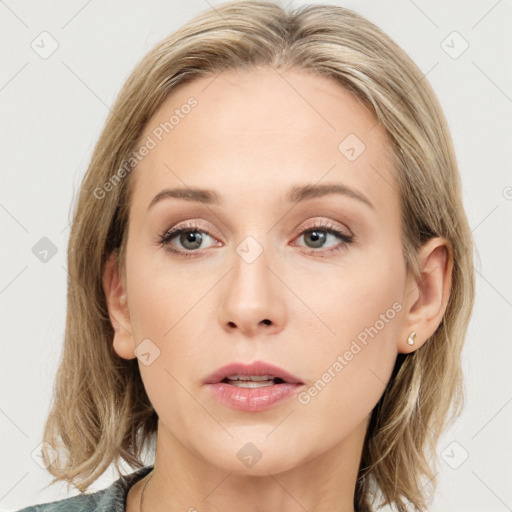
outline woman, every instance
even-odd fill
[[[68,311],[65,344],[45,433],[44,459],[55,481],[66,481],[84,492],[108,467],[122,459],[139,471],[121,477],[106,490],[40,506],[36,510],[190,510],[369,511],[387,503],[399,510],[427,510],[426,482],[435,483],[435,466],[430,459],[444,426],[460,412],[462,383],[460,355],[473,304],[474,288],[471,235],[462,203],[460,180],[449,133],[435,95],[415,64],[386,34],[356,13],[340,7],[321,5],[284,9],[270,2],[234,1],[205,12],[157,45],[137,66],[120,93],[97,144],[80,191],[69,242]],[[154,447],[154,463],[145,467],[141,456]]]

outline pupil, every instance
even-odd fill
[[[181,239],[180,241],[185,248],[190,249],[195,249],[199,248],[202,240],[202,237],[200,233],[196,231],[189,231],[181,235]],[[192,243],[192,246],[187,245]]]
[[[326,234],[319,230],[315,230],[310,232],[310,238],[313,239],[313,247],[321,247],[325,239]]]

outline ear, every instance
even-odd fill
[[[448,301],[451,288],[453,261],[452,251],[449,242],[445,239],[438,236],[427,241],[421,248],[418,254],[418,267],[419,275],[415,276],[410,271],[407,280],[404,314],[404,325],[397,347],[399,353],[410,353],[422,346],[435,331],[440,324],[444,315]],[[412,346],[406,342],[412,331],[416,332],[416,337]]]
[[[127,303],[126,287],[123,279],[120,274],[117,257],[117,253],[114,251],[107,260],[103,276],[103,287],[106,299],[110,320],[115,332],[114,335],[113,346],[116,353],[121,357],[127,359],[132,359],[136,357],[134,353],[135,345],[132,333],[132,329],[131,320]]]

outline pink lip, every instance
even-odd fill
[[[205,379],[204,384],[215,384],[220,382],[226,377],[237,374],[247,376],[253,375],[258,376],[268,375],[280,378],[288,383],[302,384],[302,381],[297,377],[274,365],[260,361],[257,361],[249,364],[239,363],[231,363],[220,368]]]
[[[296,394],[304,384],[299,378],[276,366],[259,361],[250,364],[232,363],[220,368],[206,378],[204,382],[211,391],[213,396],[222,403],[232,408],[248,412],[256,412],[268,409],[280,402]],[[257,388],[245,388],[234,386],[228,383],[221,382],[224,378],[235,374],[248,376],[252,375],[257,376],[267,375],[284,380],[285,382]]]

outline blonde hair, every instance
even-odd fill
[[[233,1],[204,12],[155,46],[137,65],[120,92],[94,150],[73,214],[68,253],[68,304],[64,346],[43,439],[58,451],[59,457],[52,463],[48,453],[43,455],[54,482],[63,480],[84,490],[114,462],[116,469],[121,458],[135,468],[142,467],[141,454],[154,440],[158,419],[141,381],[136,358],[128,361],[117,356],[112,347],[113,333],[101,280],[107,259],[112,252],[118,253],[120,269],[124,269],[127,228],[129,219],[132,173],[128,173],[99,198],[97,192],[124,166],[138,144],[148,120],[176,87],[197,77],[256,66],[302,70],[333,78],[372,109],[392,140],[402,213],[403,253],[407,268],[418,276],[417,250],[429,239],[438,235],[448,240],[454,263],[450,296],[442,322],[429,340],[412,354],[399,354],[390,383],[373,411],[364,444],[355,497],[356,511],[368,510],[379,493],[383,504],[392,504],[400,511],[405,511],[407,502],[424,512],[428,498],[422,479],[435,485],[435,447],[442,429],[459,415],[463,404],[461,353],[474,300],[473,243],[462,203],[460,179],[451,140],[440,106],[425,77],[404,51],[376,26],[354,12],[338,6],[306,5],[290,11],[274,3],[254,1]]]

